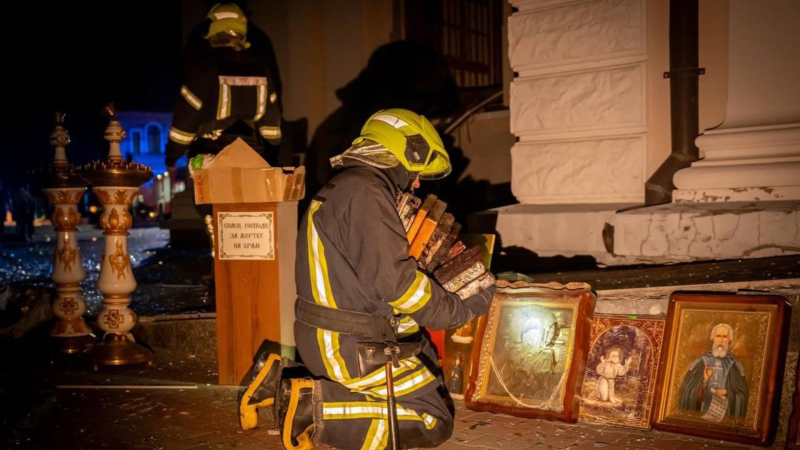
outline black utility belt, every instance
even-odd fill
[[[363,313],[331,308],[315,304],[299,296],[296,305],[296,320],[306,325],[343,334],[357,336],[365,342],[358,342],[355,347],[359,374],[360,378],[379,369],[388,363],[392,363],[396,368],[400,368],[399,361],[419,354],[421,350],[420,343],[398,343],[396,335],[396,318],[378,317]]]
[[[382,342],[387,341],[396,341],[396,326],[394,318],[378,317],[364,313],[331,308],[313,303],[301,297],[298,297],[295,311],[297,320],[306,325],[344,334],[357,336],[365,340]]]

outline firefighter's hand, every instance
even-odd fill
[[[465,305],[469,308],[471,312],[477,316],[485,314],[488,310],[495,291],[495,286],[491,286],[485,290],[480,291],[476,294],[464,300]]]

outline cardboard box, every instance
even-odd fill
[[[305,193],[305,167],[272,167],[254,150],[241,139],[237,140],[221,151],[205,168],[194,170],[192,176],[194,182],[195,200],[197,204],[260,203],[295,201],[302,199]]]

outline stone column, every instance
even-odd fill
[[[554,2],[513,0],[512,4],[520,9],[509,20],[509,56],[512,68],[518,73],[511,86],[511,131],[520,138],[512,150],[512,191],[522,204],[569,204],[639,202],[643,200],[644,163],[647,125],[646,110],[646,2],[642,0],[600,0],[585,2]]]
[[[731,0],[729,6],[729,85],[725,120],[720,126],[707,130],[696,140],[702,158],[674,175],[673,203],[621,213],[616,218],[614,249],[617,254],[632,256],[643,262],[678,261],[764,257],[800,253],[800,80],[800,34],[797,29],[800,18],[800,3],[793,0],[767,0],[756,2],[745,0]]]
[[[504,247],[522,247],[541,256],[590,256],[603,263],[615,258],[608,252],[602,236],[605,224],[613,221],[615,211],[643,203],[647,168],[648,140],[651,124],[648,115],[648,25],[649,2],[645,0],[510,0],[517,11],[510,17],[508,25],[509,57],[512,68],[517,74],[510,87],[510,129],[520,139],[512,149],[512,192],[521,204],[475,215],[470,221],[470,231],[488,232],[494,224]]]
[[[732,0],[730,4],[729,65],[729,89],[725,121],[718,127],[706,131],[696,140],[702,159],[675,174],[674,180],[677,190],[676,202],[690,203],[747,201],[800,200],[800,83],[797,78],[800,71],[800,33],[796,30],[800,19],[800,4],[792,0],[766,0],[758,2]]]

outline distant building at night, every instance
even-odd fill
[[[169,131],[172,120],[172,113],[165,112],[121,111],[118,115],[119,120],[126,131],[126,137],[121,143],[121,150],[124,157],[151,166],[155,174],[163,173],[166,169],[164,158],[165,147],[168,141]]]
[[[170,213],[170,203],[172,195],[183,190],[185,186],[183,181],[170,180],[165,163],[164,155],[172,119],[171,112],[119,111],[117,115],[120,122],[126,131],[126,137],[121,143],[121,151],[125,159],[131,159],[151,167],[154,175],[153,181],[146,184],[140,190],[140,196],[137,203],[142,204],[151,212],[159,216]],[[178,166],[186,166],[185,158],[178,161]],[[141,211],[140,207],[135,207],[135,211]],[[168,179],[172,183],[165,183]]]

